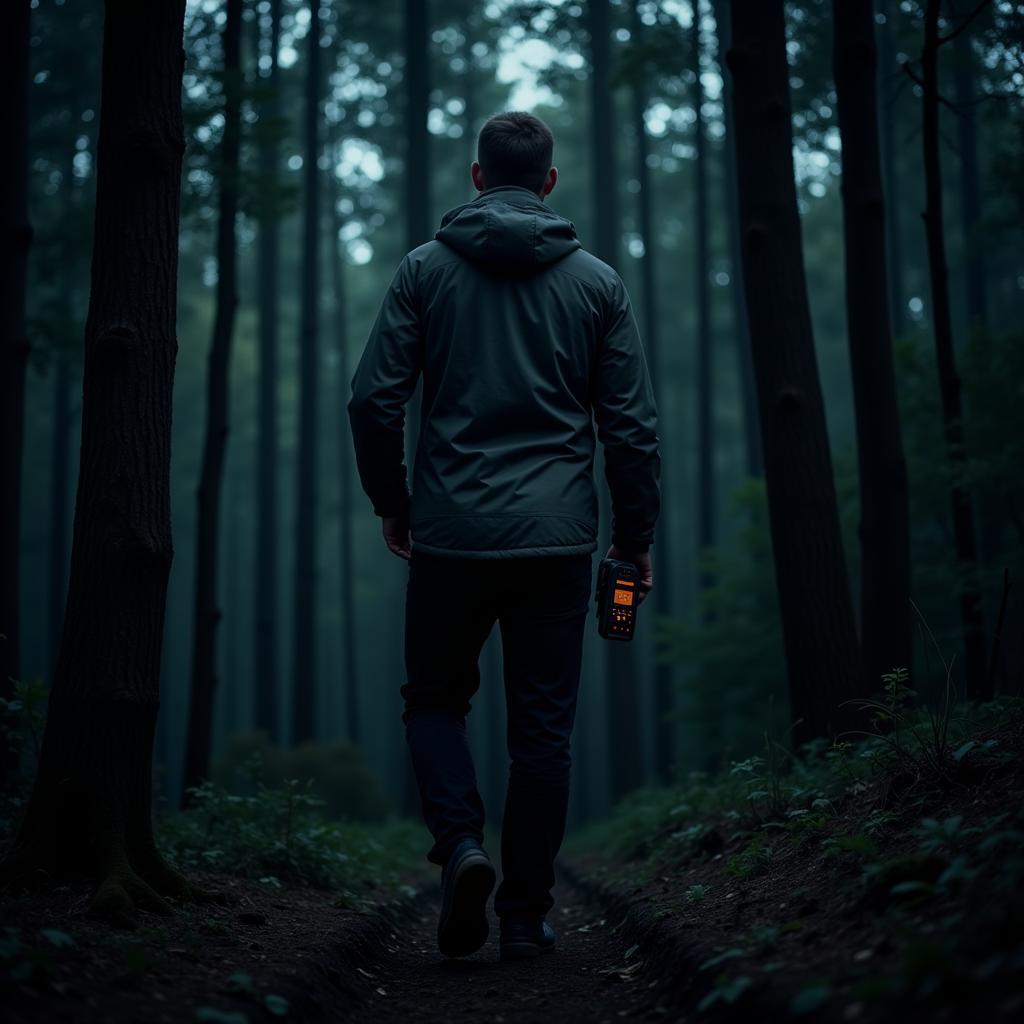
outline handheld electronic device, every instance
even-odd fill
[[[598,629],[599,635],[603,638],[622,641],[632,641],[635,631],[639,586],[639,570],[633,563],[606,558],[599,563],[596,594]]]

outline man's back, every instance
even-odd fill
[[[502,823],[502,882],[494,897],[502,958],[529,958],[554,949],[555,934],[544,918],[553,905],[554,860],[564,835],[571,765],[570,741],[577,702],[598,524],[593,468],[595,434],[602,445],[613,510],[611,557],[637,563],[637,603],[653,586],[649,550],[658,511],[658,456],[654,402],[638,333],[621,280],[612,269],[581,249],[572,225],[543,204],[558,178],[550,129],[530,113],[506,112],[490,118],[481,131],[471,177],[481,197],[447,214],[435,239],[406,256],[389,288],[354,380],[350,413],[360,477],[382,523],[387,548],[410,564],[405,600],[404,724],[426,822],[434,841],[427,858],[443,868],[437,945],[448,956],[466,956],[481,948],[488,934],[487,904],[497,876],[483,846],[484,810],[466,737],[466,719],[480,683],[479,654],[496,624],[501,631],[510,780]],[[405,407],[422,375],[423,393],[411,500],[404,465]]]
[[[606,451],[618,532],[624,542],[645,548],[657,514],[657,443],[654,405],[643,356],[625,289],[616,272],[581,248],[572,225],[525,188],[505,187],[492,190],[447,214],[435,239],[408,254],[395,277],[354,382],[352,417],[365,485],[377,505],[396,505],[404,499],[401,481],[375,476],[389,462],[359,442],[395,418],[421,370],[424,392],[412,491],[411,526],[416,548],[429,553],[481,558],[588,553],[596,548],[597,504],[593,478],[594,416]]]

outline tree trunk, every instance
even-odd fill
[[[11,700],[19,674],[20,602],[19,587],[20,517],[25,375],[30,347],[24,318],[28,254],[32,235],[28,206],[28,107],[30,36],[30,0],[12,0],[4,22],[0,50],[0,132],[6,141],[4,159],[0,161],[0,194],[3,213],[0,228],[0,394],[0,699]],[[17,769],[16,759],[3,743],[0,747],[0,789],[7,788]]]
[[[614,107],[611,80],[611,39],[609,0],[588,0],[588,27],[591,43],[591,73],[592,161],[593,187],[592,191],[594,254],[613,267],[617,267],[621,228],[619,215],[617,163],[615,146]],[[611,799],[617,800],[642,784],[643,777],[636,673],[632,649],[623,644],[608,642],[606,656],[606,698],[609,724],[607,744],[610,761],[610,781]]]
[[[833,0],[834,40],[833,60],[841,138],[847,319],[855,409],[860,492],[861,598],[861,638],[867,690],[879,688],[882,674],[897,667],[912,668],[908,486],[902,442],[890,330],[885,221],[886,207],[882,185],[877,108],[877,65],[874,32],[873,0]]]
[[[71,377],[70,358],[68,352],[61,348],[54,352],[50,496],[49,581],[49,621],[48,648],[51,661],[51,678],[56,661],[63,623],[67,580],[68,548],[68,506],[69,490],[71,407]],[[66,323],[71,323],[70,310]]]
[[[924,216],[926,232],[936,355],[946,446],[952,474],[951,499],[955,551],[960,572],[960,603],[968,695],[973,699],[984,699],[992,695],[986,667],[985,634],[981,599],[978,588],[975,528],[970,496],[962,482],[966,464],[960,385],[955,359],[945,245],[940,149],[938,70],[940,0],[928,0],[925,11],[925,34],[921,60],[923,81],[923,154],[926,202]]]
[[[879,0],[878,9],[883,18],[879,32],[878,56],[880,80],[883,84],[882,101],[879,107],[882,147],[881,153],[884,182],[884,193],[888,200],[886,222],[891,330],[897,338],[906,332],[905,293],[903,277],[902,211],[897,164],[897,147],[895,139],[896,117],[896,90],[883,85],[896,73],[896,63],[893,48],[894,33],[890,0]]]
[[[430,71],[428,41],[430,22],[428,0],[404,0],[404,47],[405,63],[404,78],[406,113],[405,202],[406,230],[406,245],[410,250],[428,241],[434,235],[431,223],[432,168],[428,119]],[[409,467],[413,467],[418,443],[422,396],[422,384],[418,383],[406,410],[405,430],[406,462]],[[411,759],[407,757],[405,763],[402,804],[405,814],[419,813],[420,797]],[[397,607],[404,603],[404,574],[394,596]],[[399,648],[396,644],[396,672],[404,674]]]
[[[426,242],[433,236],[431,213],[432,178],[430,160],[430,144],[428,128],[429,78],[428,38],[429,34],[428,0],[405,0],[405,75],[407,114],[406,196],[407,244],[410,249]]]
[[[345,268],[340,249],[341,242],[339,236],[342,225],[337,205],[338,195],[331,193],[331,267],[338,368],[340,424],[339,449],[339,498],[338,502],[342,638],[342,663],[348,737],[353,744],[358,744],[360,737],[360,708],[356,629],[357,606],[354,594],[355,571],[352,520],[352,444],[347,416],[344,412],[348,402],[350,386],[350,365],[348,349],[347,315],[348,309],[345,286]]]
[[[987,319],[987,283],[978,152],[975,83],[975,56],[969,27],[956,36],[954,43],[954,82],[960,162],[959,190],[965,265],[966,304],[967,320],[971,326],[985,326]]]
[[[693,100],[695,113],[694,132],[695,157],[694,164],[694,233],[696,329],[696,410],[697,414],[696,435],[698,453],[697,496],[697,528],[698,550],[700,555],[715,544],[714,494],[713,373],[709,291],[708,284],[709,264],[708,195],[706,165],[706,143],[703,112],[704,92],[701,80],[701,57],[700,8],[698,0],[693,0],[692,53],[694,80]],[[703,571],[700,575],[700,589],[705,590],[711,582]]]
[[[151,828],[151,761],[158,704],[162,628],[172,550],[170,516],[170,451],[181,164],[184,147],[181,100],[184,0],[155,0],[143,6],[123,0],[108,0],[105,20],[92,285],[85,337],[81,458],[66,616],[35,787],[14,848],[2,868],[5,876],[41,867],[49,873],[90,872],[100,879],[91,910],[115,918],[131,917],[133,905],[167,911],[160,894],[188,895],[192,890],[158,855]]]
[[[657,308],[656,235],[653,226],[653,198],[648,162],[648,141],[645,118],[648,101],[646,90],[646,69],[642,69],[632,83],[631,94],[636,142],[635,171],[639,185],[637,216],[644,252],[640,265],[641,309],[648,365],[659,406],[663,409],[665,392],[659,370],[660,351]],[[674,724],[671,718],[674,704],[674,685],[672,664],[656,660],[653,669],[653,759],[655,775],[663,782],[671,781],[674,758]],[[655,617],[670,615],[672,605],[671,530],[665,528],[660,531],[654,550],[656,585],[651,601]],[[640,44],[645,35],[638,4],[631,7],[631,29],[635,44]],[[661,488],[662,492],[661,520],[667,525],[666,500],[670,490],[666,480],[666,467],[663,463]]]
[[[851,713],[842,703],[862,693],[862,675],[850,591],[840,532],[836,497],[807,297],[792,158],[792,135],[783,0],[732,4],[732,45],[726,60],[734,79],[737,176],[744,276],[757,387],[774,560],[788,672],[793,739],[797,745],[815,737],[833,735],[850,723]]]
[[[320,175],[319,106],[321,83],[319,33],[319,0],[310,0],[311,19],[307,41],[304,167],[304,218],[300,289],[301,300],[299,354],[300,358],[299,433],[296,484],[294,606],[292,696],[292,743],[298,745],[313,738],[317,695],[315,637],[316,591],[316,484],[318,413],[318,322],[319,270],[318,250],[320,205],[319,196]]]
[[[254,559],[255,581],[255,696],[254,719],[256,728],[265,732],[272,743],[281,741],[277,701],[278,656],[278,443],[277,378],[279,242],[278,211],[279,152],[275,122],[279,115],[278,91],[280,84],[278,64],[281,0],[270,0],[270,67],[265,83],[266,95],[260,109],[266,132],[259,153],[264,199],[259,225],[258,279],[259,283],[259,364],[256,526]]]
[[[197,509],[193,641],[190,702],[182,790],[182,806],[188,805],[191,790],[209,778],[214,702],[217,680],[216,630],[222,616],[218,601],[218,584],[221,494],[229,426],[229,378],[230,356],[237,301],[237,222],[241,103],[240,47],[242,0],[227,0],[222,42],[224,61],[224,118],[219,179],[219,216],[216,247],[217,275],[215,320],[208,359],[207,404],[204,444],[197,493]]]
[[[724,56],[730,46],[731,32],[727,0],[717,0],[715,10],[720,65],[723,79],[723,101],[725,132],[722,156],[730,267],[730,295],[733,313],[734,334],[743,413],[745,466],[748,477],[759,478],[763,475],[763,458],[757,404],[756,384],[752,362],[749,323],[744,292],[735,155],[733,141],[735,130],[734,99],[731,78],[725,72]]]

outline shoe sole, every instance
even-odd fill
[[[441,953],[451,958],[471,955],[482,947],[488,938],[489,928],[486,909],[489,896],[494,887],[496,879],[494,868],[486,856],[469,856],[460,866],[452,883],[452,899],[447,916],[438,925],[438,943]]]
[[[501,944],[500,952],[501,960],[506,961],[532,959],[553,952],[555,948],[555,943],[546,946],[542,946],[536,943],[527,942]]]

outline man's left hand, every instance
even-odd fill
[[[405,560],[409,560],[411,556],[411,547],[408,518],[404,516],[386,517],[382,517],[383,535],[385,544],[392,553]]]

